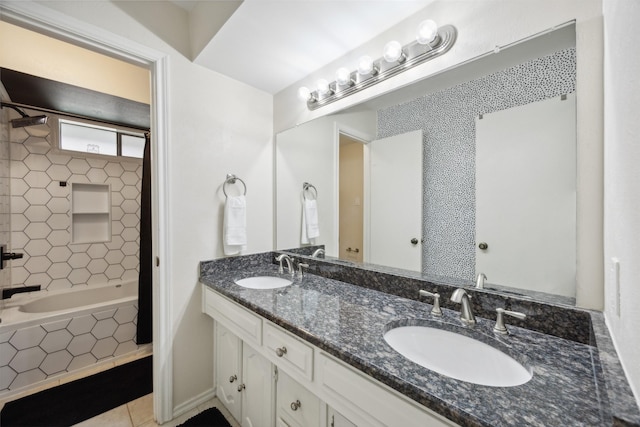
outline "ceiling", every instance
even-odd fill
[[[271,94],[275,94],[366,42],[425,7],[434,0],[244,0],[236,10],[195,58],[194,62]],[[173,1],[188,11],[195,10],[196,1],[186,0]]]

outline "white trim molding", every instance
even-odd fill
[[[29,1],[2,1],[0,5],[0,19],[7,22],[101,53],[146,67],[151,70],[151,89],[152,93],[151,116],[152,154],[152,207],[154,226],[152,235],[153,243],[153,258],[159,260],[167,260],[170,248],[169,239],[169,225],[170,187],[167,182],[169,174],[168,149],[169,130],[168,109],[168,56],[161,52],[63,14],[38,3]],[[153,354],[154,412],[156,421],[161,424],[173,418],[172,319],[171,307],[170,262],[162,262],[154,267],[153,304]]]

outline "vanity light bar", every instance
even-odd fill
[[[455,43],[457,32],[453,25],[446,25],[437,29],[435,35],[431,41],[420,40],[420,33],[417,40],[402,46],[399,52],[397,51],[399,43],[391,41],[385,47],[384,56],[374,61],[368,55],[360,58],[357,70],[350,72],[344,68],[340,68],[336,73],[336,81],[328,83],[323,78],[319,83],[319,89],[312,91],[305,87],[301,87],[298,92],[300,98],[306,101],[309,110],[314,110],[376,84],[424,62],[446,53]],[[424,21],[421,26],[426,22],[436,26],[432,21]]]

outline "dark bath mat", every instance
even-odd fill
[[[62,385],[7,403],[0,413],[0,426],[5,427],[29,426],[33,427],[44,426],[48,427],[69,426],[80,422],[127,403],[152,392],[152,355],[144,358]]]
[[[217,408],[213,407],[208,409],[193,417],[189,419],[178,427],[231,427],[229,423],[222,414]]]

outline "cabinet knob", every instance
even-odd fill
[[[296,402],[292,402],[290,406],[293,411],[296,411],[301,406],[301,402],[298,400],[294,401]]]
[[[236,380],[237,380],[237,375],[233,374],[235,375],[233,375],[229,378],[229,382],[232,383]]]
[[[287,350],[285,346],[280,347],[275,350],[277,356],[279,357],[283,357],[283,355],[287,353]]]
[[[245,385],[244,384],[240,384],[239,386],[238,384],[237,391],[239,392],[243,392],[241,391],[245,389]]]
[[[480,248],[478,249],[484,250],[488,249],[488,244],[484,242],[480,242],[482,243],[479,243],[478,247]]]

